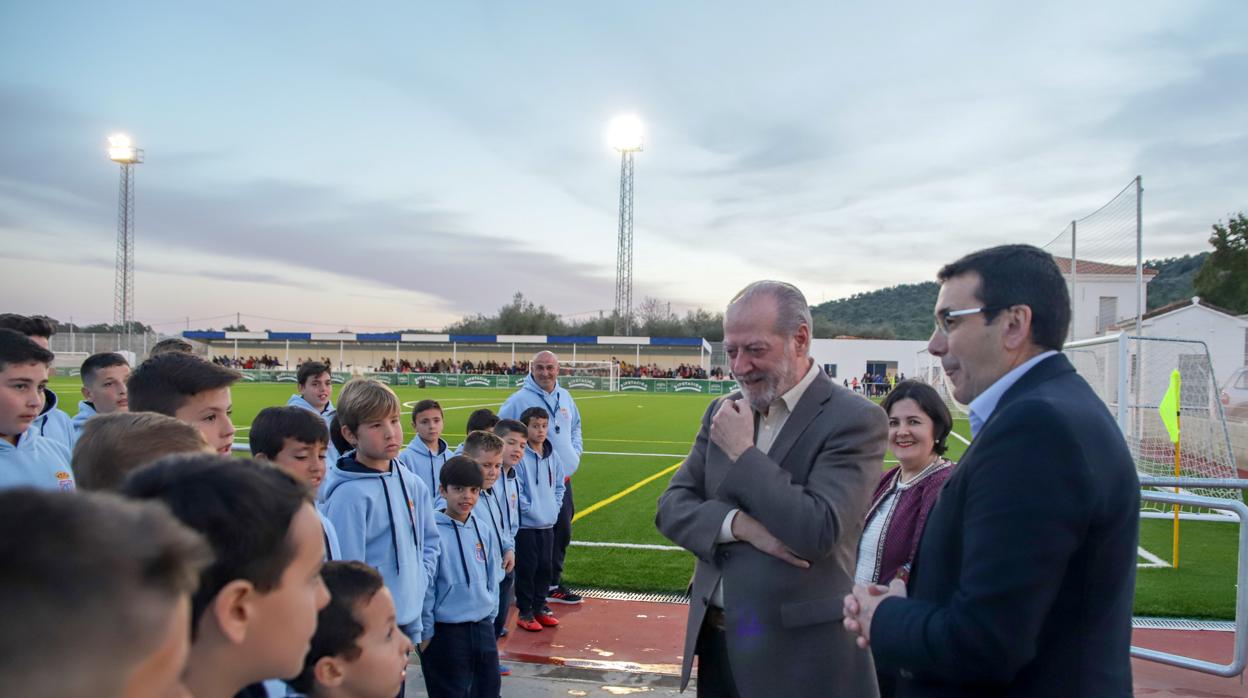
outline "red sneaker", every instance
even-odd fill
[[[520,628],[532,632],[537,632],[542,630],[544,624],[539,622],[533,617],[519,616],[515,625]]]
[[[535,613],[534,618],[541,626],[552,627],[559,625],[559,620],[550,613]]]

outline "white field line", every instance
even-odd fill
[[[588,547],[648,550],[671,552],[679,552],[685,550],[679,547],[663,545],[604,542],[579,541],[573,540],[569,545]]]
[[[1148,551],[1142,547],[1138,547],[1138,556],[1148,561],[1148,563],[1137,563],[1137,568],[1172,568],[1171,564]]]

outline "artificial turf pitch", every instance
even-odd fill
[[[579,515],[573,526],[573,541],[614,544],[672,546],[654,527],[655,506],[671,475],[664,472],[682,460],[694,438],[711,395],[579,392],[573,394],[581,411],[586,452],[573,482]],[[1234,618],[1237,526],[1225,522],[1182,522],[1181,568],[1146,568],[1138,570],[1135,603],[1136,615],[1202,618]],[[693,559],[688,552],[640,548],[572,546],[568,551],[564,578],[568,585],[639,592],[683,593],[692,575]],[[445,410],[445,438],[452,447],[462,441],[468,415],[480,406],[497,410],[511,390],[471,388],[420,388],[395,386],[403,406],[406,439],[413,436],[409,414],[413,402],[427,398],[438,400]],[[247,426],[264,406],[283,405],[294,391],[294,384],[238,383],[233,390],[233,421],[240,428],[235,440],[246,444]],[[1160,520],[1145,520],[1141,527],[1141,546],[1164,559],[1171,557],[1170,523]],[[74,415],[80,386],[77,378],[54,378],[50,387],[59,394],[62,408]],[[956,460],[966,448],[962,440],[951,438],[949,456]],[[964,418],[956,422],[954,431],[969,439],[969,426]]]

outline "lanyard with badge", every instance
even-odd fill
[[[557,416],[559,412],[561,398],[557,382],[553,392],[556,398],[553,410],[546,398],[546,392],[539,388],[538,394],[547,409],[550,413],[550,420],[555,423],[554,430],[557,435],[561,432],[561,428],[557,421]]]

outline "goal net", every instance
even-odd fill
[[[1114,416],[1141,476],[1175,477],[1175,446],[1171,442],[1158,408],[1169,385],[1171,372],[1177,368],[1181,376],[1180,413],[1179,476],[1193,478],[1234,478],[1238,476],[1229,434],[1207,346],[1199,340],[1114,335],[1067,343],[1063,352]],[[966,407],[954,401],[938,359],[921,350],[918,356],[919,378],[936,389],[954,414],[966,414]],[[1193,487],[1182,492],[1217,499],[1236,499],[1240,493],[1234,489]],[[1179,513],[1185,519],[1227,520],[1229,513],[1185,507]],[[1142,516],[1153,518],[1167,518],[1173,515],[1170,505],[1142,502]]]
[[[617,392],[619,388],[619,365],[611,361],[560,361],[560,384],[567,389],[598,390]]]

